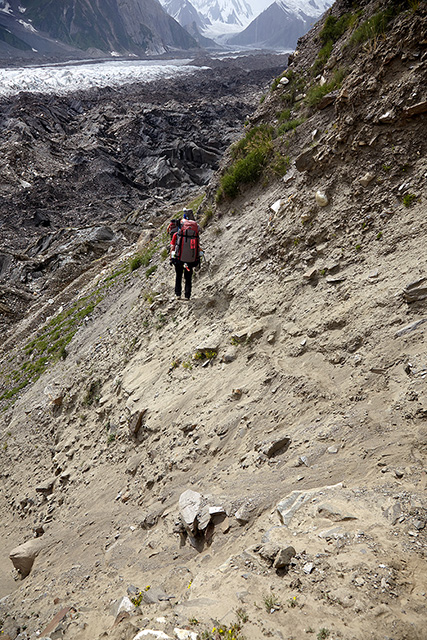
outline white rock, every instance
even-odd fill
[[[273,212],[277,214],[283,206],[284,206],[285,202],[283,199],[279,199],[270,206],[270,208]]]
[[[127,596],[124,597],[114,602],[113,603],[110,608],[110,612],[115,618],[122,612],[130,612],[134,610],[135,606]]]
[[[303,566],[303,570],[307,575],[311,574],[314,569],[314,567],[313,563],[307,563]]]
[[[289,82],[289,80],[285,75],[282,79],[281,77],[280,84],[285,85],[287,85]]]
[[[184,629],[174,628],[174,632],[178,640],[197,640],[198,636],[196,632]]]
[[[319,206],[323,207],[327,205],[329,201],[327,195],[323,192],[319,190],[318,190],[315,195],[316,202]]]
[[[179,499],[179,507],[181,515],[185,523],[190,527],[192,526],[197,516],[201,506],[202,498],[201,494],[191,490],[187,490],[182,493]]]
[[[134,636],[133,640],[139,640],[142,638],[147,638],[150,640],[172,640],[172,638],[160,630],[145,629],[141,631],[135,636]]]

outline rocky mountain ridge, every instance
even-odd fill
[[[144,56],[181,50],[198,49],[198,44],[173,18],[164,12],[160,4],[152,0],[105,0],[101,5],[91,0],[74,0],[70,3],[59,0],[53,3],[48,3],[37,0],[28,0],[24,3],[13,0],[6,2],[2,0],[0,4],[0,53],[3,58],[53,56],[70,57],[74,52],[79,58],[84,51],[86,57],[111,55],[118,56]]]
[[[304,35],[330,6],[333,2],[309,3],[302,4],[278,1],[274,2],[261,13],[242,31],[228,40],[228,44],[270,48],[275,49],[294,49],[299,38]]]
[[[348,3],[343,1],[311,32],[301,40],[288,68],[278,77],[245,128],[244,139],[263,143],[265,165],[260,180],[239,183],[237,197],[224,197],[224,175],[234,175],[236,147],[228,153],[198,212],[207,259],[196,276],[190,304],[172,299],[173,275],[164,254],[166,238],[146,224],[138,244],[109,264],[94,264],[94,277],[78,284],[79,293],[60,308],[54,297],[49,317],[31,337],[25,337],[25,319],[1,355],[11,379],[67,332],[76,329],[58,362],[51,360],[40,378],[14,397],[2,398],[3,410],[1,511],[3,592],[0,608],[4,634],[10,637],[129,638],[230,638],[253,640],[266,637],[359,640],[422,640],[425,632],[426,471],[425,222],[426,14],[424,7],[402,6],[387,18],[384,32],[357,42],[358,30],[374,24],[388,3],[368,2],[355,23],[348,17]],[[9,554],[13,561],[27,577],[13,584]],[[336,81],[338,65],[348,70]]]

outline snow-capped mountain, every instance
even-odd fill
[[[220,22],[229,25],[235,25],[239,27],[246,26],[254,16],[251,6],[244,0],[193,0],[193,3],[198,12],[208,17],[211,23]]]
[[[164,11],[157,0],[75,0],[0,0],[0,53],[3,57],[45,55],[68,55],[72,52],[84,52],[88,55],[100,54],[121,55],[144,55],[148,53],[163,53],[170,50],[199,48],[196,41],[169,15]]]
[[[186,27],[194,23],[199,30],[204,30],[207,26],[211,24],[209,18],[198,11],[192,3],[187,0],[162,0],[163,7],[181,26]]]
[[[333,0],[276,0],[254,19],[244,30],[228,39],[227,43],[234,45],[253,46],[267,48],[291,49],[295,48],[298,38],[305,34],[326,10],[333,4]]]
[[[205,36],[214,37],[225,33],[230,34],[236,33],[240,31],[249,24],[255,15],[249,3],[245,0],[190,0],[161,0],[164,9],[188,30],[189,25],[196,26],[199,31]]]
[[[277,46],[270,43],[278,40],[280,46],[293,47],[298,37],[307,31],[312,23],[317,19],[333,4],[333,0],[277,0],[273,2],[269,0],[161,0],[165,10],[183,26],[188,29],[190,24],[194,30],[194,25],[204,36],[217,37],[225,34],[229,34],[228,42],[235,44],[260,45],[265,42],[268,47]],[[250,30],[241,38],[237,35],[245,28]],[[258,16],[268,11],[267,20],[264,15],[259,24]],[[283,34],[276,37],[276,32],[285,30]],[[293,44],[282,45],[283,41]],[[256,26],[250,26],[257,20]]]

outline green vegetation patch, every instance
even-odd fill
[[[316,106],[320,101],[323,97],[332,91],[338,89],[341,85],[343,80],[347,73],[345,69],[340,68],[335,72],[331,81],[326,83],[322,85],[317,84],[312,86],[308,91],[305,100],[306,104],[311,107]]]
[[[409,193],[405,195],[402,200],[404,206],[408,208],[412,206],[415,202],[417,198],[417,197],[415,194]]]
[[[319,34],[319,38],[322,46],[314,63],[311,70],[311,74],[314,76],[318,75],[323,69],[331,54],[333,49],[333,46],[346,31],[354,27],[360,14],[360,11],[355,13],[347,13],[339,17],[329,15],[325,21],[323,28]]]
[[[277,135],[280,136],[287,132],[295,129],[306,120],[303,118],[297,118],[299,119],[294,119],[283,122],[277,129]]]
[[[247,184],[254,184],[259,178],[267,162],[269,156],[272,150],[272,141],[275,133],[273,127],[266,125],[260,125],[249,130],[243,138],[233,146],[231,151],[234,162],[220,179],[220,187],[217,193],[217,202],[221,201],[224,197],[233,198],[237,196],[242,185]]]
[[[49,321],[42,329],[37,336],[27,343],[21,352],[27,359],[8,374],[3,376],[1,383],[0,401],[13,398],[29,384],[36,381],[44,372],[48,366],[67,356],[66,348],[85,319],[92,313],[99,302],[103,299],[103,295],[96,290],[93,294],[83,297],[67,310],[63,311]]]
[[[385,10],[377,13],[367,20],[362,23],[353,33],[350,39],[350,45],[359,45],[368,41],[373,40],[385,34],[388,28],[389,23],[402,11],[408,8],[409,3],[405,2],[389,2],[390,6]]]

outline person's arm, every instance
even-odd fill
[[[172,257],[172,253],[173,251],[174,253],[177,240],[177,233],[175,233],[172,238],[170,245],[170,257]]]

